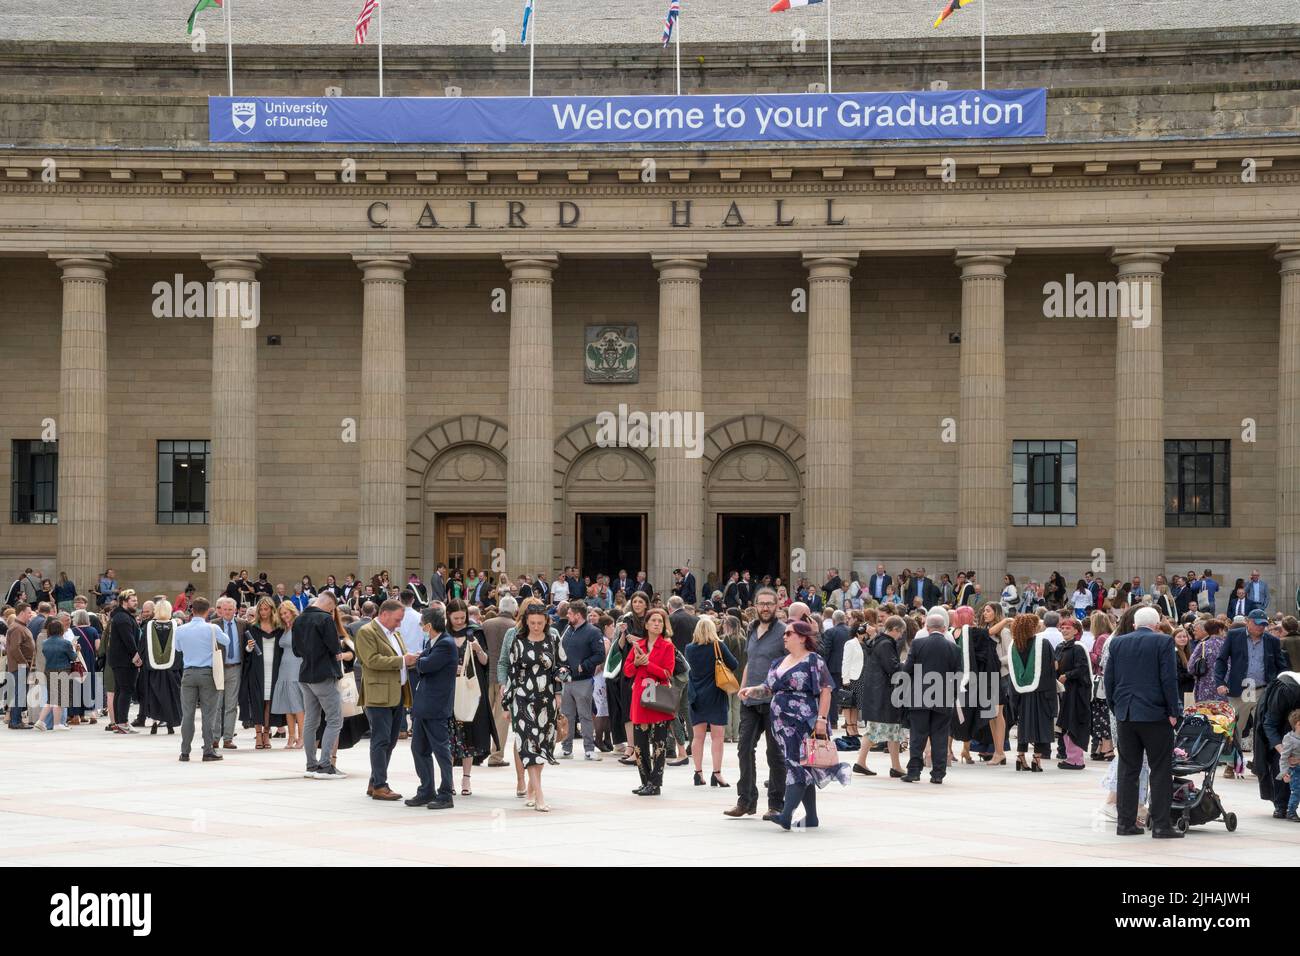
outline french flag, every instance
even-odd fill
[[[769,12],[780,12],[788,10],[795,7],[802,7],[816,4],[822,2],[822,0],[779,0],[771,7]]]

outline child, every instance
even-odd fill
[[[1300,761],[1300,708],[1288,714],[1287,721],[1293,730],[1284,736],[1281,747],[1279,779],[1290,783],[1290,798],[1288,804],[1286,819],[1293,822],[1300,822],[1300,815],[1297,815],[1297,808],[1300,803],[1300,766],[1296,766]]]

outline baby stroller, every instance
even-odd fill
[[[1232,726],[1224,724],[1221,714],[1205,712],[1216,703],[1207,702],[1188,709],[1176,729],[1172,769],[1174,776],[1171,806],[1171,822],[1182,833],[1192,825],[1201,825],[1221,819],[1229,832],[1235,831],[1238,822],[1235,813],[1225,812],[1213,785],[1224,748],[1232,739]],[[1203,775],[1199,787],[1190,776],[1195,774]]]

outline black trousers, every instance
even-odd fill
[[[931,778],[942,780],[946,774],[948,747],[952,718],[952,712],[948,710],[927,710],[917,709],[908,711],[909,739],[910,755],[907,770],[909,776],[919,777],[924,767],[924,753],[926,742],[930,741],[931,761]]]
[[[1117,721],[1118,738],[1117,821],[1118,826],[1136,826],[1140,773],[1144,753],[1149,767],[1150,811],[1149,818],[1154,829],[1167,828],[1170,824],[1170,806],[1172,795],[1172,758],[1174,731],[1167,719],[1153,722]]]
[[[113,723],[118,724],[128,724],[130,705],[136,696],[137,669],[133,664],[125,667],[116,666],[112,668],[115,682],[115,691],[113,713]]]
[[[662,787],[666,747],[670,721],[662,721],[649,724],[633,724],[633,741],[636,752],[636,759],[642,785]]]
[[[770,721],[770,705],[754,705],[742,704],[740,711],[738,752],[740,771],[738,783],[738,804],[756,811],[759,793],[757,787],[756,752],[759,736],[766,735],[766,756],[768,768],[767,805],[769,810],[782,811],[784,806],[786,783],[786,768],[783,750],[772,731]]]
[[[369,751],[371,768],[369,784],[373,788],[388,787],[388,769],[392,752],[397,741],[400,730],[402,707],[399,705],[394,707],[366,707],[365,712],[371,732]]]
[[[434,798],[450,800],[453,795],[451,749],[449,722],[446,718],[417,718],[412,712],[411,752],[420,783],[417,798]],[[436,759],[440,784],[435,788],[433,765]]]

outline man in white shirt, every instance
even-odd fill
[[[1060,615],[1055,611],[1047,611],[1043,618],[1044,628],[1041,634],[1046,637],[1054,651],[1064,638],[1059,629]]]
[[[551,603],[558,605],[565,603],[569,600],[568,585],[566,578],[560,575],[551,586]]]
[[[406,653],[419,655],[423,652],[424,634],[420,625],[421,614],[414,609],[416,594],[409,589],[404,589],[400,595],[400,601],[403,607],[403,613],[397,630],[401,637]],[[406,739],[410,736],[407,727],[407,708],[403,708],[400,726],[399,739]],[[440,604],[435,600],[433,604]]]

